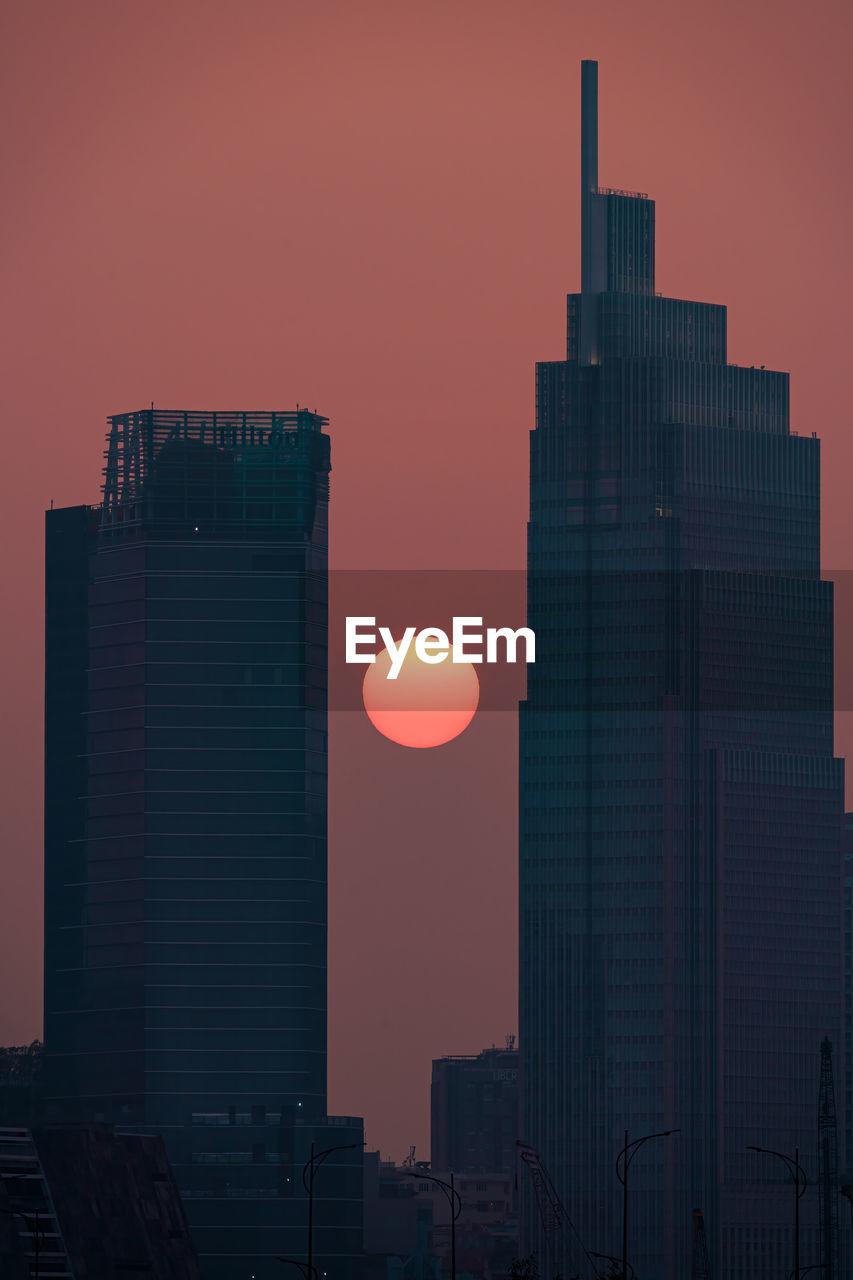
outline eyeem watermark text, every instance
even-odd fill
[[[524,647],[524,662],[535,663],[535,636],[532,630],[525,627],[514,629],[507,627],[483,629],[483,617],[461,616],[453,617],[451,634],[440,628],[429,627],[418,630],[412,626],[405,628],[401,639],[396,642],[390,629],[384,626],[376,627],[376,618],[367,616],[346,616],[346,663],[375,664],[377,635],[392,661],[386,678],[395,680],[414,641],[414,653],[420,661],[427,664],[440,664],[448,658],[454,663],[516,663],[520,640]]]

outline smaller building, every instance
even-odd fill
[[[26,1280],[31,1276],[53,1277],[57,1280],[114,1280],[118,1274],[136,1272],[155,1280],[202,1280],[180,1197],[162,1139],[149,1135],[118,1134],[108,1125],[72,1125],[35,1128],[0,1127],[0,1274],[7,1280]]]
[[[493,1171],[513,1172],[516,1167],[516,1142],[518,1135],[519,1078],[518,1055],[513,1036],[508,1036],[505,1049],[493,1047],[473,1056],[447,1056],[433,1060],[431,1091],[431,1163],[434,1168],[452,1170],[457,1174]]]
[[[404,1182],[416,1188],[418,1199],[431,1200],[433,1208],[433,1251],[442,1261],[442,1274],[450,1275],[451,1233],[450,1200],[440,1183],[452,1184],[459,1198],[459,1213],[455,1223],[457,1277],[467,1276],[474,1280],[490,1280],[505,1276],[512,1260],[517,1256],[518,1224],[514,1175],[504,1171],[478,1171],[471,1175],[459,1175],[423,1162],[400,1170]]]
[[[362,1280],[363,1242],[363,1120],[349,1117],[307,1118],[295,1106],[269,1112],[262,1104],[245,1111],[232,1106],[227,1112],[193,1113],[185,1145],[190,1163],[176,1166],[176,1174],[192,1220],[193,1236],[206,1280],[230,1280],[244,1271],[258,1280],[280,1280],[284,1275],[281,1257],[303,1263],[307,1257],[309,1200],[303,1181],[303,1170],[313,1155],[317,1157],[313,1201],[313,1266],[329,1280]]]
[[[514,1175],[503,1171],[485,1171],[460,1176],[448,1170],[436,1169],[428,1162],[409,1162],[399,1166],[381,1161],[377,1152],[365,1156],[365,1277],[371,1280],[426,1280],[451,1275],[452,1229],[450,1186],[457,1193],[459,1210],[455,1224],[456,1266],[457,1280],[503,1280],[517,1255],[518,1223],[515,1207],[516,1193]]]
[[[417,1185],[393,1162],[382,1161],[378,1150],[364,1154],[364,1220],[365,1280],[438,1280],[441,1274],[441,1264],[432,1247],[434,1206],[431,1197],[419,1194]]]
[[[18,1126],[31,1127],[40,1122],[42,1115],[42,1076],[43,1044],[37,1040],[28,1045],[0,1047],[0,1126]]]

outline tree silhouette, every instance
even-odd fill
[[[508,1280],[545,1280],[540,1270],[537,1255],[533,1254],[526,1257],[517,1259],[512,1262],[508,1274]],[[552,1276],[550,1280],[562,1280],[561,1274],[557,1273]],[[575,1276],[571,1280],[580,1280],[580,1276]]]

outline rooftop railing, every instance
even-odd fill
[[[648,193],[635,191],[624,189],[618,189],[607,187],[597,187],[597,195],[612,195],[647,200],[649,199]]]

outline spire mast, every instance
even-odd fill
[[[583,60],[581,64],[581,284],[580,323],[580,363],[588,364],[597,362],[597,322],[598,300],[596,296],[605,287],[602,282],[602,252],[600,219],[596,219],[598,198],[598,64],[595,60]]]
[[[581,288],[583,293],[593,292],[593,253],[592,220],[593,198],[598,189],[598,62],[584,59],[581,64],[581,265],[582,273]]]

